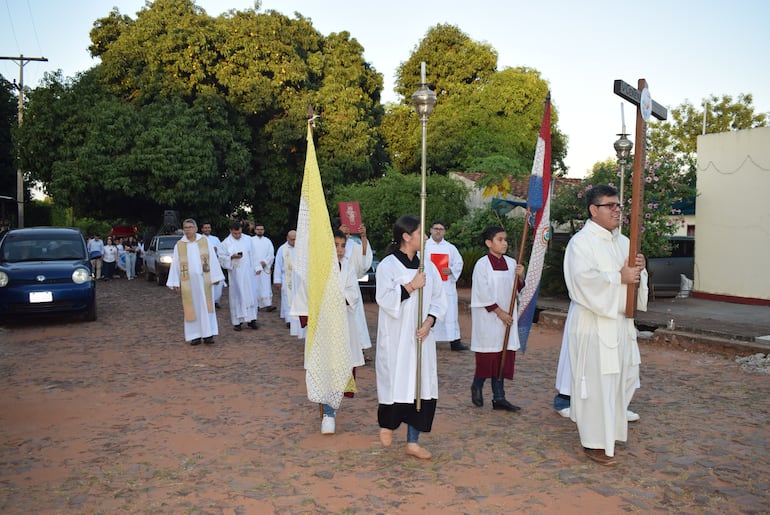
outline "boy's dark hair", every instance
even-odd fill
[[[347,237],[344,232],[343,232],[339,229],[335,229],[334,228],[333,233],[334,238],[341,238],[345,240],[347,239]]]
[[[491,225],[486,227],[483,231],[481,240],[483,246],[487,240],[492,240],[496,234],[502,232],[506,232],[504,228],[500,226],[496,225]]]

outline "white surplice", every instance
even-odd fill
[[[607,456],[614,456],[615,441],[627,441],[627,423],[626,410],[638,383],[640,358],[633,319],[625,317],[627,285],[621,283],[621,269],[628,260],[629,240],[617,230],[610,232],[589,219],[583,228],[571,238],[566,250],[564,262],[564,274],[571,301],[568,323],[564,329],[567,340],[572,377],[570,417],[577,423],[582,446],[595,449],[604,449]],[[647,273],[643,270],[637,296],[637,310],[646,311],[647,301]]]
[[[206,236],[214,248],[216,252],[217,259],[218,261],[218,254],[221,250],[221,241],[216,235],[211,234]],[[218,284],[214,285],[214,302],[218,303],[221,299],[222,293],[223,291],[224,281],[220,281]]]
[[[360,328],[356,314],[357,308],[362,304],[362,300],[357,276],[351,265],[347,259],[343,258],[340,269],[339,281],[346,304],[346,313],[348,329],[348,340],[353,367],[364,366],[364,357],[360,343],[361,335],[359,334]]]
[[[402,287],[415,277],[417,270],[405,267],[394,255],[388,255],[378,266],[376,272],[376,301],[379,306],[376,359],[376,373],[379,404],[414,403],[416,390],[416,368],[417,364],[416,335],[418,325],[418,291],[413,291],[406,300],[402,301]],[[447,309],[446,298],[438,271],[431,263],[425,263],[426,283],[423,289],[423,319],[432,314],[440,321],[444,318]],[[422,342],[421,377],[421,399],[438,399],[438,386],[435,338],[432,331]]]
[[[294,247],[285,242],[277,249],[273,274],[273,282],[280,285],[281,301],[280,315],[289,325],[291,336],[296,336],[299,338],[304,338],[306,334],[306,328],[301,327],[299,318],[290,314],[293,286],[295,280],[293,263],[294,255]]]
[[[472,326],[471,331],[471,351],[484,353],[499,352],[503,349],[503,342],[505,338],[506,326],[494,312],[487,311],[486,307],[496,304],[506,312],[510,312],[510,308],[515,274],[516,261],[508,256],[503,256],[508,267],[506,271],[493,270],[488,254],[478,260],[474,267],[472,278],[471,307]],[[514,309],[513,321],[507,341],[506,349],[515,351],[520,348],[518,333],[516,310]]]
[[[187,263],[193,302],[196,316],[196,320],[184,322],[184,335],[186,342],[219,334],[216,315],[216,311],[208,312],[205,294],[205,285],[198,241],[203,235],[197,234],[194,242],[190,242],[183,236],[175,246],[173,253],[173,260],[170,268],[166,286],[172,288],[181,286],[181,280],[179,262],[178,245],[187,244]],[[210,241],[207,240],[209,248],[210,278],[212,285],[212,299],[213,297],[213,283],[224,281],[224,275],[215,257],[216,255]]]
[[[259,307],[267,307],[272,305],[272,286],[271,271],[274,259],[275,251],[271,240],[265,236],[251,236],[252,253],[255,266],[256,276],[256,296]]]
[[[252,249],[249,237],[244,235],[237,239],[230,235],[223,241],[219,258],[223,268],[229,270],[229,305],[232,325],[236,325],[257,319],[257,304],[255,296],[256,284],[255,266],[253,258]],[[242,251],[242,257],[233,260],[232,256]]]
[[[432,254],[448,254],[449,268],[451,272],[442,283],[447,299],[447,311],[445,319],[434,326],[434,331],[437,341],[446,341],[451,342],[461,338],[458,314],[458,298],[456,284],[463,270],[463,260],[461,255],[456,247],[444,239],[437,243],[430,237],[425,244],[425,260],[429,262]]]
[[[363,251],[363,246],[356,237],[351,237],[347,239],[345,251],[345,257],[348,261],[349,265],[357,279],[365,275],[372,265],[373,259],[373,253],[367,239],[367,249],[365,253]],[[357,306],[355,312],[357,326],[356,335],[361,349],[367,349],[373,347],[369,333],[363,302],[360,302]],[[360,295],[360,285],[356,284],[359,288]]]

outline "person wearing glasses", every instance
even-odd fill
[[[628,426],[627,409],[638,383],[640,359],[634,320],[625,316],[626,292],[629,284],[638,284],[637,305],[639,310],[646,311],[648,291],[644,255],[636,254],[633,267],[628,265],[629,241],[619,230],[622,212],[617,189],[608,185],[599,185],[589,189],[585,196],[589,218],[583,228],[570,239],[564,256],[564,276],[571,301],[564,331],[568,344],[571,376],[570,418],[576,423],[585,456],[604,466],[615,465],[615,441],[627,441]]]
[[[461,336],[458,315],[458,298],[456,283],[463,271],[463,259],[456,247],[444,238],[446,229],[445,223],[435,220],[430,227],[430,237],[425,243],[425,259],[433,261],[440,273],[444,289],[447,297],[448,307],[444,321],[437,322],[433,329],[437,340],[450,342],[451,351],[465,351],[469,349],[461,340]]]

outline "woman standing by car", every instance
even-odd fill
[[[136,241],[134,237],[129,237],[124,243],[123,247],[125,252],[125,262],[126,276],[128,280],[132,280],[135,276],[136,256]]]
[[[114,275],[116,263],[118,258],[118,248],[114,243],[112,237],[108,237],[105,244],[103,256],[104,274],[103,278],[106,280],[112,279]]]

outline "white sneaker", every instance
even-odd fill
[[[570,416],[570,407],[567,407],[557,411],[558,414],[565,418],[569,418]]]
[[[640,415],[634,412],[629,409],[628,408],[626,413],[627,417],[627,421],[629,422],[633,422],[641,420],[640,419]]]
[[[324,415],[322,419],[321,430],[321,434],[335,434],[335,418],[330,416]]]

